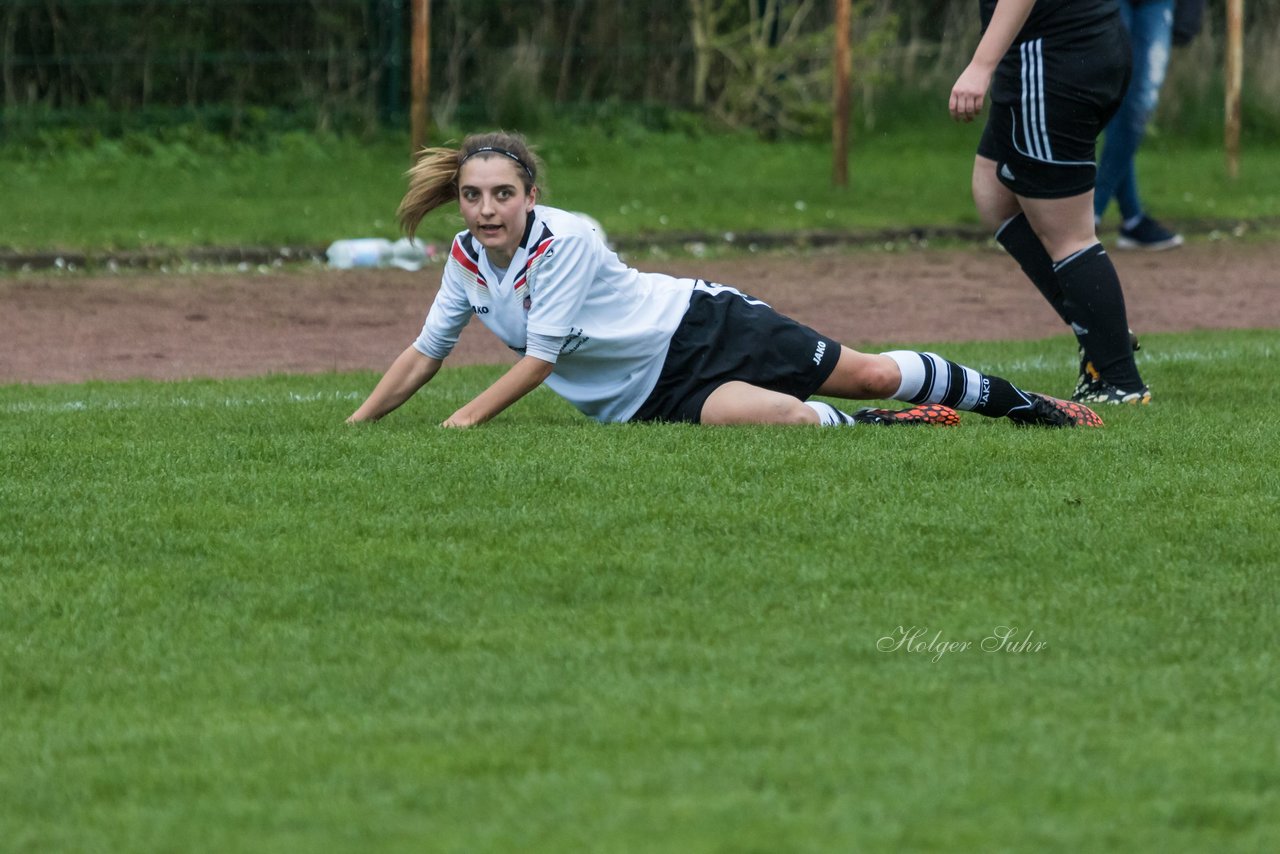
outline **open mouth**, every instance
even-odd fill
[[[503,227],[499,224],[482,224],[477,226],[477,230],[482,234],[489,235],[497,234]]]

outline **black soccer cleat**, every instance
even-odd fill
[[[1103,381],[1100,374],[1086,354],[1082,346],[1078,350],[1080,362],[1078,381],[1071,397],[1071,401],[1093,403],[1140,402],[1135,400],[1122,401],[1106,393],[1103,387],[1114,389]],[[1137,336],[1130,328],[1129,339],[1132,351],[1136,353],[1142,349]],[[1149,393],[1146,400],[1141,402],[1148,403],[1150,399]]]
[[[1007,417],[1019,426],[1038,426],[1058,428],[1083,426],[1088,427],[1103,427],[1103,420],[1091,409],[1078,402],[1062,400],[1045,395],[1029,393],[1032,404],[1030,407],[1010,412]]]
[[[1083,389],[1078,389],[1072,398],[1073,402],[1081,403],[1112,405],[1146,405],[1150,404],[1152,397],[1149,387],[1145,386],[1132,390],[1126,390],[1120,389],[1102,380],[1098,380]]]
[[[901,410],[866,408],[859,409],[850,416],[855,424],[870,424],[886,426],[893,425],[922,425],[946,427],[958,426],[960,422],[959,413],[952,408],[938,404],[924,404]]]

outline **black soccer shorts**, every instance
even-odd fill
[[[1128,85],[1133,60],[1126,30],[1116,14],[1114,27],[1103,27],[1085,35],[1062,35],[1028,40],[1014,45],[999,64],[992,82],[990,111],[977,153],[996,162],[999,180],[1017,195],[1033,198],[1062,198],[1081,194],[1093,189],[1096,176],[1096,140],[1121,104]]]
[[[672,338],[658,383],[630,421],[700,422],[701,411],[708,397],[726,382],[739,381],[806,400],[820,388],[834,370],[841,344],[774,310],[770,306],[732,288],[699,282],[691,296],[689,307]]]

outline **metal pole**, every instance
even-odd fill
[[[412,31],[411,35],[412,51],[411,84],[411,157],[415,158],[425,144],[428,131],[429,69],[430,0],[412,0]]]
[[[371,63],[379,78],[376,101],[379,123],[388,127],[401,118],[403,112],[404,32],[404,0],[369,0],[368,12],[371,23]]]
[[[380,26],[384,37],[383,44],[386,78],[384,88],[383,114],[382,118],[385,125],[389,127],[393,121],[402,120],[403,113],[404,19],[404,9],[403,0],[381,0]]]
[[[1243,10],[1244,0],[1227,0],[1227,27],[1224,146],[1227,172],[1230,178],[1237,179],[1239,172],[1241,121],[1241,97],[1243,70]]]
[[[848,134],[850,118],[850,88],[851,66],[850,34],[851,24],[851,0],[837,0],[835,22],[833,116],[833,184],[838,187],[846,187],[848,183]]]

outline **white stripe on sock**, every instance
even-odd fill
[[[995,232],[994,238],[998,240],[1003,232],[1014,219],[1015,219],[1022,214],[1018,213],[1002,222]]]
[[[898,389],[891,397],[896,400],[909,401],[919,394],[925,378],[925,371],[922,354],[912,351],[892,351],[881,354],[894,360],[900,369],[901,379]]]
[[[965,392],[960,401],[956,404],[955,408],[968,411],[972,409],[977,404],[981,390],[981,375],[976,371],[962,365],[966,383]]]
[[[950,388],[952,381],[951,363],[934,353],[926,352],[924,356],[931,360],[934,369],[932,383],[927,396],[923,402],[928,403],[941,403]]]
[[[1099,246],[1100,242],[1091,245],[1080,250],[1053,264],[1054,272],[1057,272],[1085,253],[1091,251],[1095,246]],[[1105,255],[1105,249],[1100,253]]]

